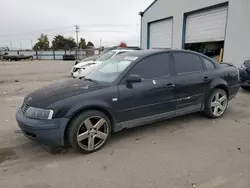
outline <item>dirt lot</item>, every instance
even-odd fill
[[[62,79],[71,79],[69,75],[73,62],[21,61],[23,62],[0,62],[0,188],[50,188],[54,187],[63,188],[93,188],[99,187],[104,188],[190,188],[194,187],[201,188],[250,188],[250,93],[241,91],[229,105],[228,111],[223,118],[216,120],[208,119],[199,114],[184,116],[170,120],[133,129],[114,134],[108,144],[101,150],[95,153],[87,155],[78,154],[71,149],[52,154],[48,147],[28,140],[21,134],[15,121],[15,112],[22,103],[23,97],[28,93],[40,87]]]

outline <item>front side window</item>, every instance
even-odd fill
[[[188,53],[178,52],[179,53],[175,52],[176,53],[173,53],[174,58],[174,62],[175,70],[177,75],[191,73],[203,71],[203,65],[201,60],[199,56],[194,54]]]
[[[96,61],[106,61],[110,59],[115,53],[114,51],[110,51],[100,56]]]
[[[101,82],[105,82],[110,83],[116,80],[121,73],[135,60],[138,58],[136,57],[129,57],[129,58],[125,56],[117,56],[113,58],[108,60],[100,65],[91,72],[86,76],[86,79],[90,79]]]
[[[154,55],[147,57],[139,62],[139,63],[135,65],[129,73],[130,74],[134,74],[139,75],[144,79],[151,79],[158,78],[171,75],[170,74],[170,54],[168,53],[163,53],[165,54],[160,54]]]

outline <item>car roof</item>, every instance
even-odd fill
[[[129,52],[128,52],[123,55],[135,56],[139,58],[147,57],[148,56],[157,54],[165,52],[186,52],[198,55],[204,56],[204,55],[193,51],[187,50],[175,49],[171,49],[165,48],[167,49],[154,49],[140,50],[136,50]]]

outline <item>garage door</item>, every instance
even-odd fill
[[[185,43],[198,43],[202,42],[219,41],[224,41],[225,35],[227,18],[228,6],[222,6],[224,7],[220,7],[204,11],[197,13],[191,14],[187,16],[186,25],[186,30]]]
[[[159,21],[151,23],[150,22],[149,29],[149,48],[171,48],[172,46],[172,25],[173,27],[172,19],[166,19],[164,20]]]

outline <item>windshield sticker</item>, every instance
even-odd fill
[[[137,59],[139,57],[131,56],[127,56],[123,59],[133,61]]]

